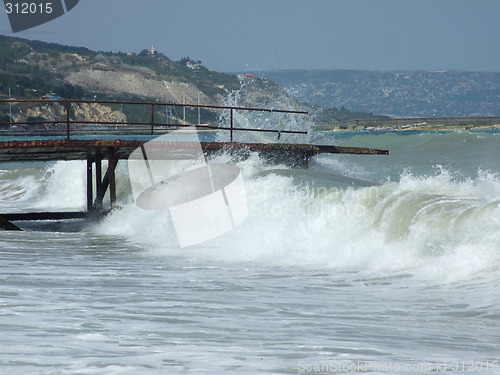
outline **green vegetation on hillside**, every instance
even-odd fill
[[[71,84],[37,78],[32,78],[27,75],[2,73],[0,71],[0,98],[7,98],[9,90],[12,98],[32,99],[36,99],[48,93],[52,93],[63,98],[70,99],[79,99],[85,96],[86,92],[80,87],[76,87]]]
[[[194,69],[185,64],[191,59],[174,62],[162,53],[155,52],[152,56],[146,49],[139,54],[132,53],[94,52],[86,48],[65,46],[55,44],[9,37],[0,36],[0,71],[3,75],[0,88],[0,96],[5,97],[5,88],[10,87],[14,96],[33,99],[34,95],[25,89],[29,89],[41,95],[39,91],[53,91],[60,96],[67,98],[74,98],[78,95],[91,94],[61,85],[66,72],[80,68],[90,67],[95,64],[106,64],[111,67],[122,68],[131,67],[148,68],[163,79],[171,79],[181,82],[192,82],[203,92],[208,96],[226,93],[221,89],[222,85],[228,90],[236,90],[239,86],[239,81],[235,76],[212,71],[199,64]],[[55,92],[56,88],[62,93]]]
[[[162,100],[157,85],[164,92],[168,91],[162,84],[171,83],[174,90],[178,87],[188,87],[186,93],[190,90],[191,102],[196,102],[196,95],[199,91],[212,103],[222,103],[229,93],[239,90],[243,81],[246,88],[240,106],[276,107],[276,97],[289,97],[293,109],[302,109],[297,101],[288,95],[274,82],[252,76],[244,77],[216,72],[204,67],[201,61],[185,57],[178,61],[173,61],[158,51],[145,49],[137,53],[95,52],[83,47],[74,47],[10,37],[0,35],[0,100],[10,97],[18,99],[36,99],[48,94],[53,94],[64,99],[92,99],[116,101],[153,101]],[[343,107],[339,109],[319,110],[315,107],[314,112],[318,114],[316,120],[323,122],[369,117],[374,115],[359,112],[353,113]],[[130,108],[125,105],[118,109],[126,116],[128,122],[147,122],[151,115],[147,106]],[[166,121],[168,117],[180,118],[185,116],[181,109],[158,106],[155,117]],[[156,84],[156,92],[149,86],[143,92],[134,89],[133,82],[130,90],[120,90],[130,81],[128,77]],[[215,122],[218,115],[215,111],[201,109],[202,122]],[[187,109],[185,115],[188,122],[195,123],[198,119],[198,111],[194,109]],[[6,109],[5,105],[0,107],[0,118],[6,121]],[[112,84],[123,77],[122,86]],[[111,83],[107,87],[100,85],[103,80]],[[309,105],[302,103],[304,108]]]

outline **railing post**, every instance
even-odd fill
[[[231,108],[230,111],[230,142],[233,142],[233,108]]]
[[[155,134],[154,133],[154,129],[155,115],[155,104],[152,103],[151,108],[151,135]]]
[[[72,103],[68,102],[66,104],[66,135],[68,141],[70,138],[70,112],[71,104]]]

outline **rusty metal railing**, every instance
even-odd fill
[[[233,142],[233,131],[260,132],[278,133],[278,137],[282,134],[307,134],[307,131],[275,129],[247,128],[238,128],[234,126],[234,111],[253,111],[273,113],[298,114],[309,114],[305,111],[273,109],[230,106],[205,105],[201,104],[186,104],[162,102],[113,101],[107,100],[69,100],[61,99],[57,100],[37,99],[1,99],[0,103],[7,103],[11,105],[18,103],[28,103],[59,104],[63,106],[65,111],[65,119],[61,121],[49,120],[51,121],[12,121],[12,115],[9,122],[0,122],[0,126],[26,125],[48,125],[56,123],[61,123],[65,124],[66,139],[71,139],[72,131],[72,125],[78,124],[85,125],[148,126],[150,130],[150,135],[154,134],[155,127],[199,127],[204,129],[225,130],[230,132],[230,142]],[[71,114],[72,104],[88,104],[115,105],[127,105],[150,106],[151,110],[151,116],[149,122],[97,121],[71,120]],[[156,109],[161,106],[191,108],[197,108],[229,110],[229,126],[173,123],[165,123],[157,122],[155,118]]]

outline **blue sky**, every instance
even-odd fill
[[[80,0],[79,4],[64,16],[27,31],[13,34],[4,11],[0,15],[0,34],[85,47],[105,51],[137,52],[154,44],[158,50],[175,60],[188,56],[202,61],[205,66],[218,71],[231,72],[251,70],[311,69],[418,70],[442,70],[500,71],[500,0]]]

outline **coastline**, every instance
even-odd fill
[[[496,124],[480,125],[470,124],[472,125],[457,124],[453,125],[449,124],[436,124],[418,123],[420,124],[415,124],[399,126],[350,126],[346,127],[341,125],[337,125],[329,127],[318,127],[313,130],[317,132],[361,132],[397,132],[420,131],[448,131],[469,130],[473,131],[490,130],[500,130],[500,123]]]

